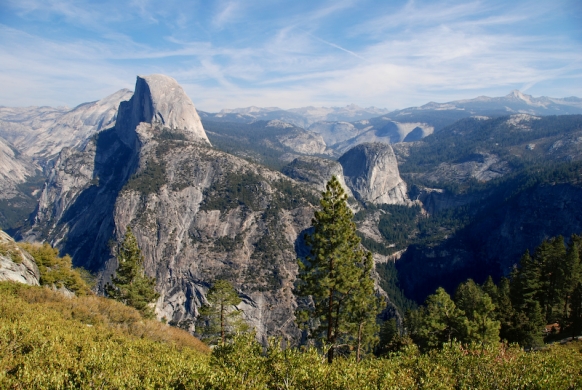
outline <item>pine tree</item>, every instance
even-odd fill
[[[347,323],[348,333],[352,334],[354,346],[356,350],[356,361],[360,361],[363,351],[363,349],[367,351],[373,348],[378,341],[377,335],[379,327],[376,321],[376,316],[381,310],[381,305],[383,300],[375,296],[373,281],[371,284],[370,274],[373,267],[373,261],[371,253],[367,252],[363,266],[363,271],[360,275],[360,288],[354,292],[347,304],[348,319]]]
[[[360,245],[360,240],[356,233],[356,226],[352,221],[353,215],[347,204],[347,197],[335,175],[328,183],[320,201],[321,210],[316,212],[312,222],[313,234],[306,236],[306,242],[311,248],[311,255],[304,261],[299,260],[299,271],[295,293],[300,297],[311,297],[314,306],[307,308],[301,308],[296,311],[297,322],[302,328],[310,330],[310,337],[326,343],[328,349],[328,362],[333,362],[335,351],[339,344],[351,336],[361,340],[367,338],[367,334],[360,334],[360,338],[353,332],[357,323],[359,331],[366,333],[371,332],[375,327],[367,325],[375,321],[375,317],[378,312],[373,302],[377,299],[373,293],[373,282],[371,278],[371,257]],[[354,315],[349,309],[364,308],[360,313],[370,310],[362,316]]]
[[[540,280],[542,277],[542,265],[540,261],[544,256],[539,254],[544,252],[547,247],[542,248],[542,250],[536,249],[537,255],[532,258],[527,250],[520,260],[520,268],[515,268],[512,273],[510,285],[511,302],[514,310],[512,321],[512,327],[508,341],[513,342],[518,342],[520,345],[528,347],[540,345],[543,343],[542,336],[542,330],[545,323],[542,307],[540,301],[544,295],[544,287]]]
[[[578,244],[574,238],[572,238],[569,243],[565,258],[561,263],[562,273],[564,275],[563,279],[562,290],[563,310],[562,314],[561,327],[565,328],[569,326],[570,308],[572,295],[581,279],[580,271],[580,264]]]
[[[415,328],[411,336],[416,343],[423,349],[429,349],[440,348],[445,343],[451,343],[455,339],[459,340],[466,332],[466,328],[467,318],[464,312],[458,308],[447,292],[440,286],[436,292],[428,297],[425,303],[425,308],[421,308],[416,315],[409,315],[410,321]]]
[[[500,322],[496,320],[494,312],[495,306],[490,296],[483,291],[473,280],[469,279],[468,281],[459,285],[455,295],[455,300],[457,307],[465,313],[467,320],[465,330],[466,332],[462,341],[469,343],[476,342],[482,345],[489,344],[496,344],[499,340],[499,336]]]
[[[546,323],[552,323],[558,320],[563,308],[562,302],[565,294],[564,289],[564,280],[565,278],[563,265],[563,261],[566,255],[566,250],[563,237],[559,236],[545,241],[537,247],[534,253],[534,262],[538,264],[541,272],[540,277],[540,289],[538,297]]]
[[[249,328],[242,318],[242,312],[235,307],[242,302],[232,285],[227,280],[217,280],[209,290],[206,298],[208,303],[200,308],[200,315],[198,319],[197,332],[203,340],[212,343],[219,341],[224,344],[228,338],[237,333],[246,331]]]
[[[500,337],[502,340],[513,341],[514,335],[513,337],[514,326],[513,321],[515,313],[510,296],[510,280],[504,277],[500,281],[497,291],[495,303],[497,308],[496,311],[496,318],[500,323]]]
[[[561,323],[561,328],[569,328],[570,332],[572,336],[580,335],[582,331],[582,266],[580,257],[582,240],[579,236],[572,235],[569,244],[566,257],[563,263],[565,278],[564,284],[565,290],[563,319]]]
[[[492,300],[496,306],[498,306],[497,302],[498,298],[498,288],[496,284],[494,282],[491,276],[488,276],[487,280],[485,282],[482,287],[483,292],[489,295]]]
[[[159,294],[155,290],[155,278],[148,277],[144,272],[143,265],[144,259],[140,249],[130,227],[127,227],[123,242],[118,246],[117,255],[118,267],[115,275],[112,279],[112,284],[107,284],[105,288],[107,296],[137,309],[147,318],[151,318],[155,315],[151,305],[159,298]]]

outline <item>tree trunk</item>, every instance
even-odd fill
[[[225,343],[225,333],[224,314],[224,304],[221,303],[220,315],[221,327],[221,341],[224,346]]]
[[[360,323],[358,327],[357,345],[356,360],[358,362],[360,362],[360,357],[361,357],[360,353],[361,349],[362,331],[362,329],[363,323]]]
[[[329,291],[328,308],[328,319],[327,338],[327,342],[331,345],[328,354],[328,363],[332,363],[334,358],[333,333],[333,315],[332,317],[333,311],[333,292],[335,291],[331,287]],[[330,275],[333,271],[333,265],[334,267],[333,256],[330,260],[329,271]]]

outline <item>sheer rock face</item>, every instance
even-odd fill
[[[156,74],[147,76],[138,76],[133,97],[129,101],[120,103],[118,119],[116,126],[119,130],[127,129],[131,131],[137,128],[140,123],[158,124],[170,130],[177,130],[188,140],[192,141],[199,140],[210,143],[203,128],[200,118],[191,100],[186,94],[180,85],[171,77]],[[129,146],[133,146],[133,139],[129,138],[122,138]],[[140,137],[143,143],[143,138],[148,136],[147,131]]]
[[[35,175],[41,168],[29,158],[21,155],[17,152],[6,142],[0,138],[0,199],[10,199],[15,197],[21,192],[18,188],[18,184],[25,182],[27,178]]]
[[[338,160],[342,166],[346,183],[358,200],[379,204],[410,204],[407,194],[406,184],[400,177],[396,158],[390,145],[377,143],[360,144],[349,150]]]
[[[19,248],[11,237],[0,229],[0,245],[4,249],[11,252],[12,255],[8,253],[4,254],[0,251],[0,281],[13,281],[35,286],[39,286],[40,274],[39,269],[31,255],[27,252]]]

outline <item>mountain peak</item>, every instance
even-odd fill
[[[527,103],[531,103],[532,97],[533,96],[527,95],[516,89],[516,90],[511,91],[506,97],[512,99],[516,99],[521,100]]]
[[[144,76],[137,76],[135,91],[129,102],[121,102],[119,111],[118,124],[135,128],[140,123],[160,124],[173,130],[181,130],[189,140],[202,140],[209,143],[198,114],[194,105],[177,81],[168,76],[159,74]]]

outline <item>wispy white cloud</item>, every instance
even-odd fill
[[[242,4],[238,1],[234,1],[229,1],[220,3],[218,12],[217,12],[212,21],[213,25],[218,28],[223,28],[227,24],[231,22],[237,18],[241,17],[242,9]]]
[[[123,87],[131,87],[136,74],[166,73],[182,83],[199,108],[207,110],[249,105],[291,107],[313,104],[338,105],[353,103],[393,108],[484,94],[506,93],[515,88],[559,96],[582,95],[579,79],[582,72],[582,42],[562,30],[543,30],[556,22],[548,18],[562,3],[558,0],[549,5],[524,8],[525,3],[466,2],[454,1],[432,2],[410,1],[400,5],[384,2],[339,1],[314,4],[260,0],[245,2],[229,1],[217,5],[194,1],[168,0],[171,6],[163,7],[148,1],[129,3],[56,0],[12,0],[5,9],[23,20],[22,24],[0,24],[0,105],[39,104],[74,104],[97,99]]]

